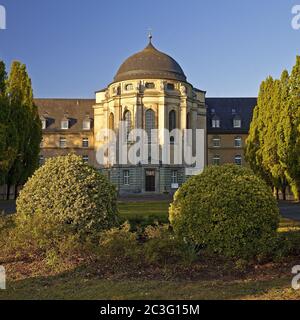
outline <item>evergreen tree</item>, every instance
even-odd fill
[[[6,80],[7,76],[4,62],[0,60],[0,185],[5,184],[8,172],[10,169],[17,155],[18,139],[16,130],[15,125],[12,118],[10,105],[5,93],[6,85]]]
[[[33,93],[30,79],[27,73],[26,66],[18,62],[12,62],[11,70],[7,84],[7,92],[12,110],[12,118],[13,118],[17,128],[19,139],[17,156],[8,174],[7,182],[8,186],[15,185],[17,191],[17,186],[24,184],[38,166],[39,148],[42,137],[41,126],[37,108],[34,103],[33,98]]]

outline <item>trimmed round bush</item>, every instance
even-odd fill
[[[95,236],[100,232],[108,229],[116,225],[118,220],[116,191],[105,176],[93,168],[84,163],[81,158],[72,154],[71,155],[52,158],[48,159],[44,166],[40,167],[28,181],[22,190],[17,200],[17,219],[18,224],[29,223],[35,216],[52,224],[66,229],[82,238]]]
[[[249,169],[234,165],[226,165],[222,166],[212,166],[207,168],[200,174],[189,179],[176,193],[169,211],[169,220],[176,234],[193,244],[201,246],[226,257],[251,258],[265,253],[268,249],[268,243],[276,238],[279,221],[279,211],[270,187]]]

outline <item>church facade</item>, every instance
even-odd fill
[[[47,158],[68,153],[75,153],[81,156],[84,161],[104,172],[121,193],[173,193],[191,175],[200,172],[205,165],[232,162],[238,165],[245,165],[243,149],[248,132],[253,109],[256,104],[256,98],[206,98],[206,92],[196,88],[188,82],[183,70],[174,59],[154,47],[151,40],[145,49],[129,57],[120,67],[112,82],[104,89],[96,92],[95,99],[35,99],[38,106],[43,129],[43,139],[41,147],[40,161],[41,165]],[[140,161],[136,164],[115,162],[100,163],[98,151],[108,144],[109,137],[98,133],[108,129],[115,134],[118,143],[122,122],[125,126],[128,140],[126,143],[128,151],[137,140],[129,135],[132,130],[144,129],[150,139],[145,147],[149,153],[148,161]],[[165,131],[172,132],[177,129],[183,132],[188,129],[193,133],[190,143],[193,154],[199,149],[201,156],[200,166],[175,162],[174,155],[180,142],[172,136],[166,138],[161,132]],[[170,151],[170,162],[165,164],[162,160],[162,148],[167,144]],[[160,146],[154,160],[151,152],[151,145]],[[199,142],[196,138],[196,132],[200,132],[202,137]],[[152,130],[157,130],[158,134],[151,136]],[[116,154],[121,151],[117,147]]]

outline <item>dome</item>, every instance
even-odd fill
[[[115,82],[127,80],[138,79],[165,79],[182,81],[186,81],[186,77],[182,69],[178,63],[171,57],[166,54],[161,52],[156,49],[150,41],[147,47],[143,50],[135,54],[130,57],[122,64],[114,78]]]

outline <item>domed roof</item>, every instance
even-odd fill
[[[171,57],[166,54],[159,51],[153,46],[150,39],[148,46],[143,50],[135,54],[130,57],[122,64],[114,78],[115,82],[127,80],[138,79],[166,79],[182,81],[186,81],[186,77],[182,69],[178,63]]]

